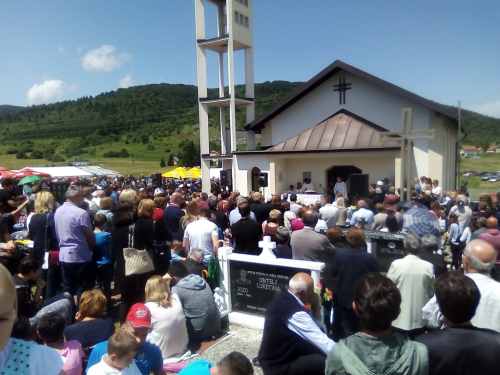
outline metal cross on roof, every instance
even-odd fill
[[[411,160],[413,147],[411,143],[415,140],[435,140],[435,129],[421,130],[412,130],[412,108],[402,108],[402,127],[401,131],[391,132],[383,132],[379,134],[379,139],[381,142],[390,141],[394,141],[395,136],[402,138],[401,145],[401,154],[399,184],[401,191],[400,195],[402,200],[410,200],[411,198],[410,194],[412,185],[411,174],[411,168],[412,164]],[[406,180],[406,195],[404,192],[405,182]]]
[[[345,78],[339,78],[339,83],[338,85],[334,85],[334,91],[338,91],[339,93],[339,103],[340,105],[345,104],[345,98],[346,98],[345,94],[347,90],[351,89],[351,83],[345,83]]]

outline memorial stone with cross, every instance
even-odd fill
[[[413,141],[418,140],[435,140],[435,129],[421,130],[412,130],[412,108],[402,108],[402,127],[401,131],[380,133],[379,138],[380,142],[389,141],[394,141],[394,137],[400,136],[401,140],[401,150],[400,177],[401,200],[410,200],[411,198],[410,194],[412,182],[411,177],[412,155]],[[406,181],[406,191],[404,190]]]
[[[264,236],[262,241],[259,241],[258,246],[263,249],[260,255],[260,257],[274,259],[276,259],[276,256],[272,250],[276,248],[276,243],[272,241],[270,236]]]

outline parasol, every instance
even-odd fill
[[[431,234],[439,238],[441,234],[439,222],[435,217],[430,214],[427,208],[425,210],[420,208],[411,208],[403,214],[404,221],[403,228],[403,233],[407,233],[412,234],[418,237],[421,237],[426,234]]]
[[[44,178],[38,175],[30,175],[23,178],[19,181],[18,185],[21,185],[33,182],[35,182],[39,181],[43,179]]]

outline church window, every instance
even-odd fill
[[[248,0],[244,0],[244,4],[247,8],[248,6]]]
[[[243,25],[245,24],[244,19],[244,15],[240,13],[240,22],[238,22],[242,25]]]
[[[248,28],[249,28],[249,18],[247,17],[245,17],[245,27]]]
[[[234,13],[235,17],[235,22],[238,23],[239,23],[239,14],[236,10]]]

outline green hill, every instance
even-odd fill
[[[66,164],[74,157],[88,158],[94,163],[116,168],[127,173],[136,173],[148,163],[158,166],[162,158],[167,162],[171,155],[188,157],[199,141],[197,91],[196,86],[177,84],[151,84],[103,93],[95,97],[83,97],[73,101],[65,101],[52,104],[26,107],[0,105],[0,166],[12,168],[26,166]],[[468,133],[464,143],[484,147],[500,141],[500,120],[463,110],[463,117]],[[273,81],[255,84],[256,117],[274,104],[276,100],[284,97],[300,86],[302,82]],[[209,108],[211,149],[219,149],[218,108]],[[245,107],[237,107],[237,129],[244,129],[246,116]],[[236,95],[244,98],[244,86],[236,86]],[[210,89],[209,97],[214,98],[218,96],[218,90]],[[197,161],[189,160],[188,165]]]

